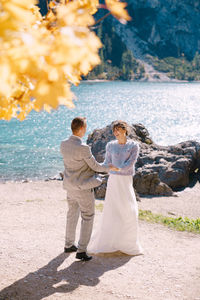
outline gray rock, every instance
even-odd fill
[[[167,0],[154,1],[150,0],[145,1],[141,0],[129,0],[129,12],[132,17],[132,22],[128,24],[124,29],[121,24],[115,22],[116,26],[120,27],[119,34],[121,36],[124,30],[129,30],[129,40],[133,35],[140,47],[141,52],[151,53],[156,56],[161,57],[167,57],[172,56],[177,57],[183,53],[187,58],[191,59],[194,57],[195,53],[200,51],[200,2],[196,0],[191,1],[187,0],[181,0],[183,1],[175,0],[171,1]],[[136,38],[135,36],[135,32],[137,32]],[[131,32],[133,33],[131,37]]]
[[[200,143],[193,141],[186,141],[173,146],[160,146],[155,144],[150,137],[147,129],[141,124],[130,125],[130,131],[129,138],[137,141],[140,145],[140,152],[136,167],[136,173],[134,179],[134,188],[139,194],[160,195],[172,195],[175,189],[185,187],[189,184],[190,175],[194,174],[194,171],[200,168]],[[104,161],[106,143],[114,139],[112,132],[112,123],[104,128],[95,130],[88,137],[87,143],[91,146],[92,152],[96,159],[100,162]],[[98,198],[104,198],[106,190],[106,182],[95,190],[96,196]]]

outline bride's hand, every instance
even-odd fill
[[[110,171],[120,171],[120,169],[111,164],[109,165]]]

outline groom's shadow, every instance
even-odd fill
[[[92,260],[88,262],[75,261],[68,267],[64,269],[58,270],[59,267],[69,255],[62,253],[49,262],[49,263],[38,270],[30,273],[26,276],[20,279],[9,286],[0,291],[0,300],[40,300],[56,293],[67,293],[71,292],[76,289],[81,285],[90,286],[95,286],[100,282],[99,278],[106,272],[113,269],[116,269],[125,264],[130,260],[131,256],[116,256],[104,257],[94,256]]]

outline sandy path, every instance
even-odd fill
[[[103,300],[118,299],[123,300],[134,299],[151,300],[149,299],[168,300],[179,299],[200,300],[200,236],[195,234],[173,231],[161,225],[140,222],[140,230],[141,242],[145,251],[145,255],[133,257],[123,255],[119,256],[107,256],[103,257],[95,256],[91,262],[83,263],[75,260],[75,254],[68,255],[63,253],[66,208],[65,193],[61,187],[63,183],[56,181],[51,182],[15,183],[0,184],[0,207],[1,211],[0,226],[0,239],[1,243],[0,254],[0,300],[11,300],[70,299]],[[162,212],[172,211],[179,214],[183,208],[184,197],[188,198],[195,191],[191,189],[174,198],[176,205],[168,198],[143,198],[139,204],[140,208],[153,210],[159,206]],[[196,207],[190,208],[189,202],[184,207],[184,214],[187,214],[187,209],[193,217],[199,211],[200,203],[196,200]],[[99,221],[101,214],[97,209],[95,220],[95,227]],[[195,186],[196,190],[195,195],[200,188]],[[191,197],[197,200],[199,196]]]
[[[184,191],[178,192],[172,197],[151,197],[153,196],[145,197],[141,197],[141,201],[139,204],[140,209],[148,210],[146,209],[148,209],[155,213],[162,214],[168,216],[172,216],[177,217],[179,216],[193,218],[193,219],[200,218],[200,184],[198,181],[195,186],[191,188],[187,187]]]

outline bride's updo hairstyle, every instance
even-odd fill
[[[130,130],[129,125],[124,121],[118,120],[113,123],[112,131],[114,132],[115,129],[121,128],[126,131],[126,136],[129,134]]]

